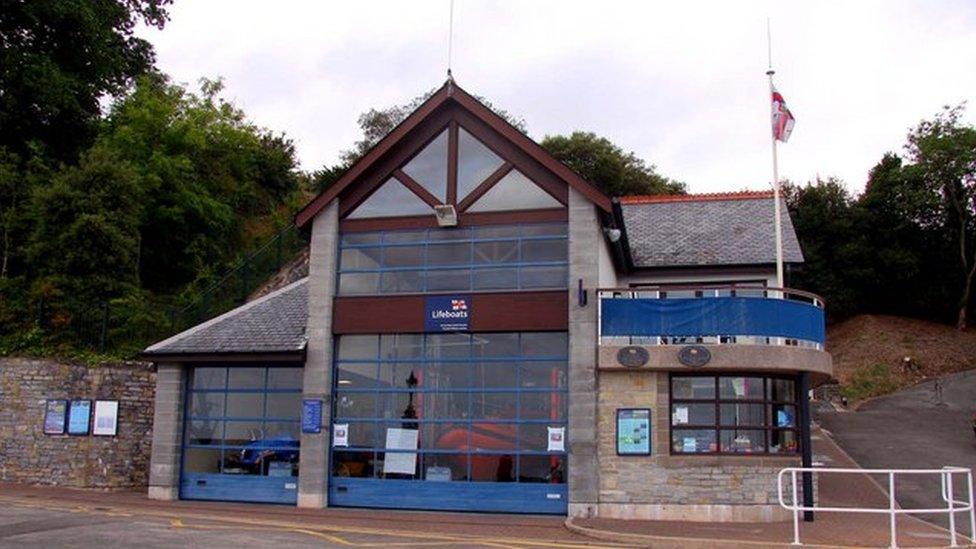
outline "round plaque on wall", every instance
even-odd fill
[[[645,348],[636,346],[628,346],[619,350],[617,354],[617,359],[620,364],[629,368],[636,368],[641,367],[647,364],[649,360],[649,353]]]
[[[681,348],[678,353],[678,359],[680,363],[687,366],[696,367],[704,366],[706,364],[710,361],[711,355],[709,350],[703,346],[697,345],[692,345]]]

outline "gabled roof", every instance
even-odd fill
[[[666,195],[623,197],[619,200],[626,235],[634,268],[655,268],[766,265],[776,264],[773,192],[745,192],[692,195]],[[781,212],[784,258],[785,263],[803,263],[803,256],[785,202],[781,200]]]
[[[188,355],[281,354],[301,354],[306,346],[305,328],[307,320],[307,277],[295,282],[210,320],[148,347],[142,354],[149,359],[168,357],[177,358]]]
[[[457,105],[489,126],[496,132],[518,147],[534,160],[581,193],[606,212],[610,212],[612,207],[610,198],[604,194],[594,185],[586,181],[564,164],[553,157],[538,144],[457,85],[451,78],[446,83],[344,173],[334,184],[310,201],[295,217],[297,226],[303,226],[351,185],[413,130],[442,106],[452,103]]]

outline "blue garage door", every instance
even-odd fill
[[[280,503],[296,503],[297,495],[302,368],[286,367],[208,367],[193,368],[189,372],[185,411],[185,428],[181,480],[181,498],[192,499]]]
[[[532,333],[416,334],[341,336],[336,349],[334,427],[340,434],[333,441],[329,504],[343,506],[565,514],[566,510],[566,454],[564,446],[567,408],[567,334],[558,332]]]

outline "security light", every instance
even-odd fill
[[[437,221],[439,227],[453,227],[458,225],[458,217],[454,205],[446,204],[435,206],[435,214]]]
[[[615,228],[605,227],[604,230],[605,233],[610,242],[615,243],[621,239],[622,233],[620,229]]]

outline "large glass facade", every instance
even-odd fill
[[[341,237],[338,282],[338,294],[343,295],[363,295],[470,291],[549,289],[565,289],[568,284],[568,235],[566,222],[465,228],[346,233]]]
[[[564,441],[567,415],[567,334],[563,332],[511,333],[351,335],[340,336],[336,347],[334,425],[346,426],[347,438],[333,447],[332,476],[341,478],[386,479],[461,483],[479,482],[565,484],[566,451],[549,445],[550,434]]]
[[[265,477],[297,477],[299,466],[300,409],[303,368],[283,367],[222,367],[195,367],[189,371],[186,406],[183,463],[183,474],[217,474],[238,477],[250,476]]]

